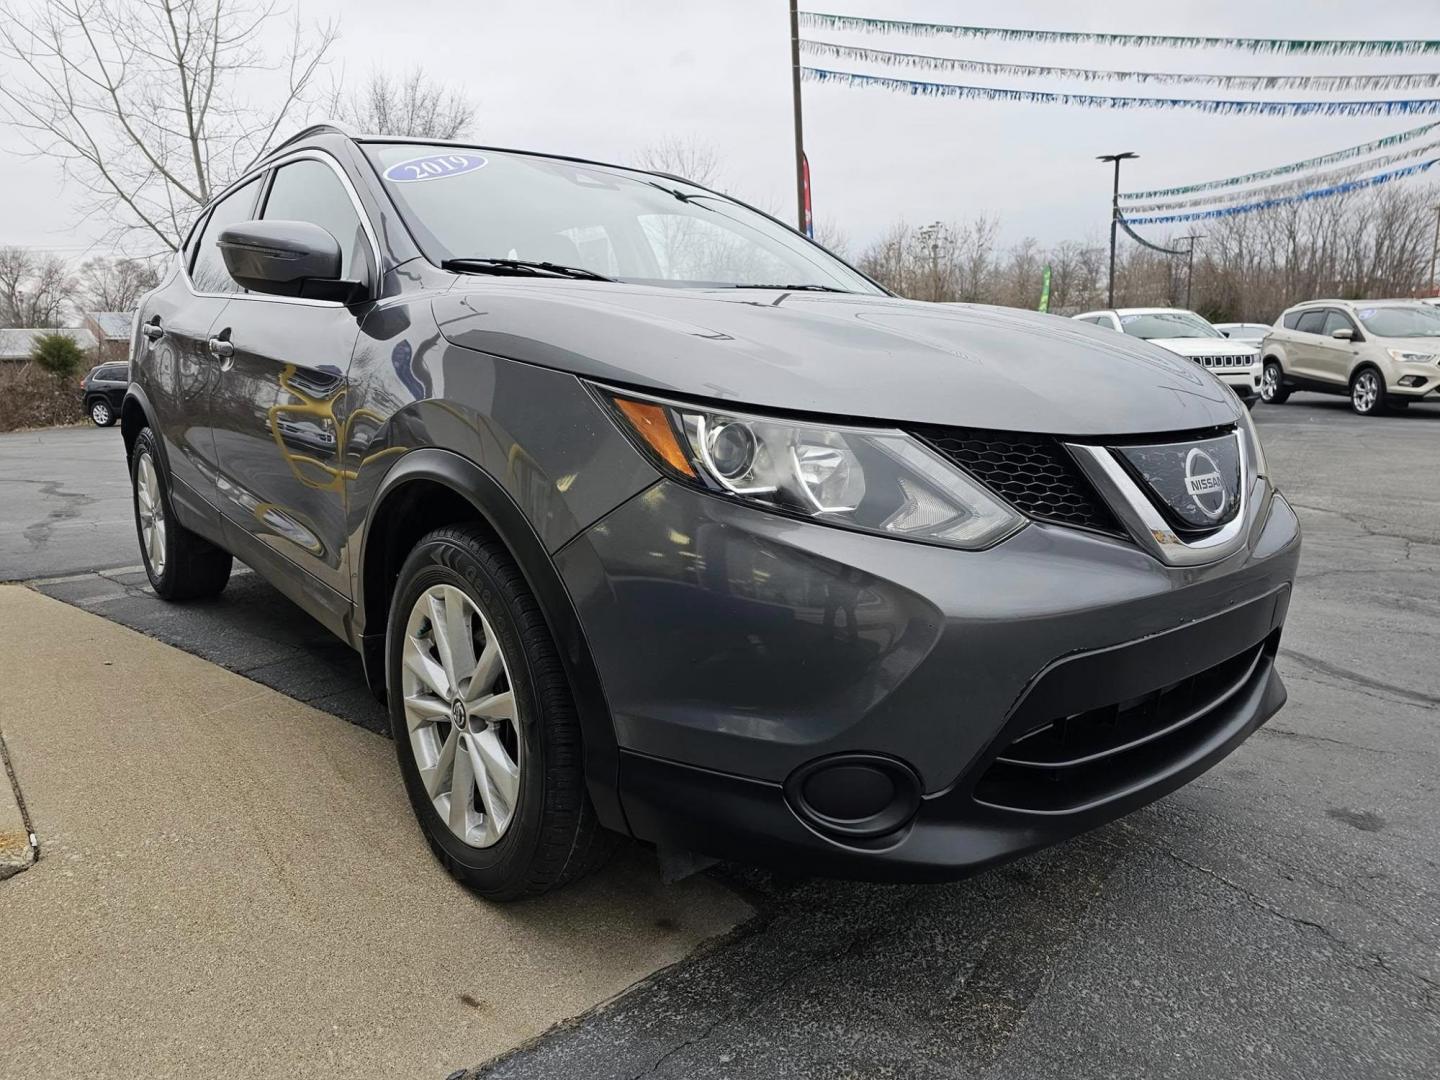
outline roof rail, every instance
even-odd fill
[[[304,139],[320,134],[331,133],[353,139],[357,137],[355,132],[346,125],[337,121],[324,121],[307,126],[280,142],[264,149],[246,166],[245,172],[249,171],[262,161],[288,146]]]

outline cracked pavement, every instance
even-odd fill
[[[1019,1078],[1078,1077],[1431,1078],[1440,1073],[1440,670],[1440,482],[1440,405],[1413,406],[1405,415],[1362,421],[1340,401],[1303,394],[1256,412],[1271,469],[1303,520],[1306,546],[1279,663],[1291,694],[1287,707],[1228,760],[1174,795],[1091,834],[962,883],[916,887],[789,879],[750,868],[721,865],[708,873],[752,902],[759,914],[735,933],[495,1062],[472,1061],[470,1074],[499,1080],[794,1077]],[[240,575],[217,603],[169,608],[151,598],[141,576],[123,571],[50,583],[43,591],[145,631],[360,724],[384,723],[360,692],[358,662],[253,575]],[[88,491],[76,455],[64,454],[43,474],[65,492]],[[135,562],[128,518],[106,546],[115,567]],[[58,517],[47,546],[85,533]],[[0,537],[0,576],[15,573],[9,536]]]

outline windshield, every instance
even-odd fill
[[[1400,306],[1359,308],[1356,313],[1367,332],[1379,337],[1402,338],[1433,337],[1440,336],[1440,311],[1435,308],[1418,304],[1414,306]]]
[[[1215,338],[1224,337],[1207,322],[1198,316],[1188,312],[1164,312],[1141,314],[1122,314],[1120,318],[1122,329],[1126,334],[1144,339],[1189,338]]]
[[[577,267],[620,281],[684,287],[765,285],[823,287],[840,291],[879,294],[877,287],[814,245],[761,214],[684,182],[617,168],[438,145],[366,143],[363,147],[427,256],[438,264],[453,259],[510,259]]]

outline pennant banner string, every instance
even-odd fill
[[[1327,187],[1235,206],[1180,214],[1149,216],[1131,219],[1133,225],[1174,223],[1222,218],[1292,204],[1326,198],[1375,187],[1392,181],[1424,172],[1440,162],[1440,158],[1433,159],[1361,179],[1349,181]]]
[[[1171,249],[1149,242],[1134,232],[1129,223],[1123,215],[1117,214],[1117,223],[1126,234],[1133,240],[1142,246],[1161,253],[1172,255],[1189,255],[1191,249]]]
[[[1440,40],[1414,39],[1369,40],[1353,39],[1286,39],[1062,31],[958,25],[860,17],[802,10],[799,15],[800,25],[810,28],[877,34],[899,34],[922,37],[940,37],[1135,47],[1230,49],[1259,53],[1295,55],[1391,55],[1440,53]]]
[[[1350,116],[1428,114],[1440,112],[1440,99],[1301,101],[1279,101],[1164,98],[1112,96],[1012,89],[913,80],[802,66],[801,73],[804,80],[820,83],[835,83],[857,88],[876,88],[917,96],[948,97],[972,100],[994,100],[1111,109],[1140,108],[1167,109],[1186,109],[1213,114],[1290,116],[1305,115]]]
[[[1324,166],[1358,157],[1420,137],[1440,126],[1440,122],[1433,122],[1410,130],[1338,151],[1282,166],[1274,167],[1228,178],[1181,186],[1119,194],[1120,201],[1130,201],[1171,196],[1238,186],[1256,181]]]
[[[1397,164],[1440,151],[1440,141],[1432,141],[1422,145],[1380,157],[1352,163],[1335,170],[1296,177],[1273,184],[1231,192],[1221,195],[1203,195],[1177,200],[1161,201],[1125,206],[1126,211],[1148,213],[1200,206],[1213,206],[1229,204],[1287,193],[1318,185],[1326,185],[1368,172]]]
[[[867,48],[811,39],[800,39],[801,50],[807,54],[843,60],[890,65],[903,68],[969,72],[1006,77],[1062,78],[1083,81],[1208,85],[1238,90],[1299,89],[1317,91],[1338,91],[1361,90],[1382,91],[1433,87],[1440,82],[1440,72],[1358,75],[1239,75],[1168,72],[1143,72],[989,62]]]

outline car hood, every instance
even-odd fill
[[[1242,341],[1230,339],[1198,338],[1181,338],[1159,339],[1148,339],[1150,343],[1185,357],[1206,356],[1225,356],[1246,355],[1259,358],[1256,345]]]
[[[745,289],[684,289],[544,279],[464,279],[432,305],[441,333],[453,344],[598,380],[673,395],[844,418],[1078,435],[1128,434],[1196,429],[1234,422],[1238,406],[1229,390],[1198,366],[1137,339],[1058,317],[996,307],[933,304],[887,297]]]

